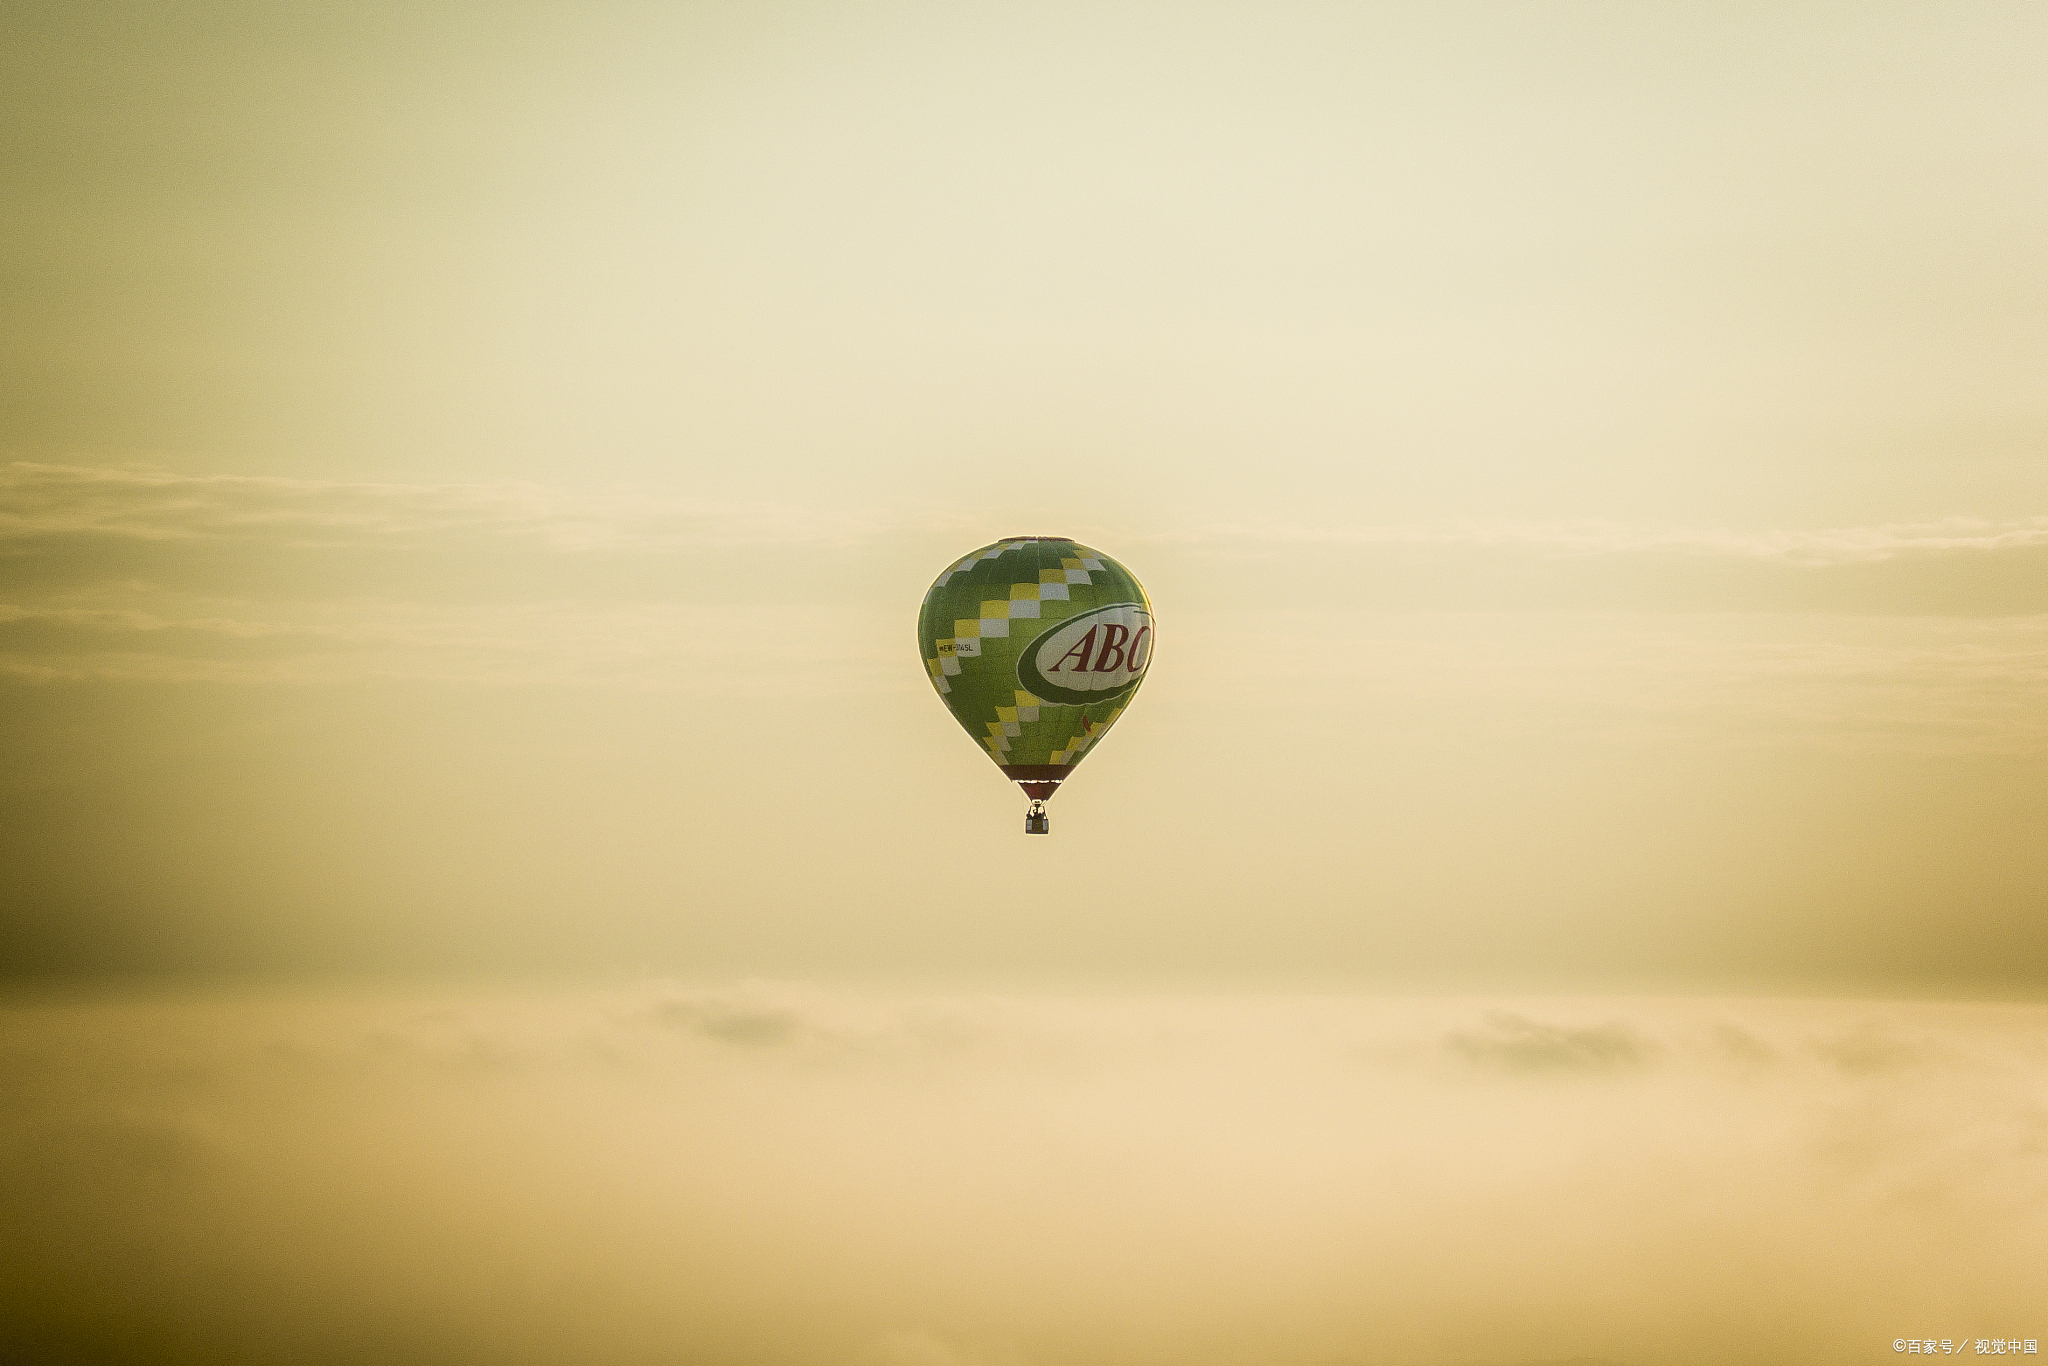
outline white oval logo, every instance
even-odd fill
[[[1153,625],[1149,612],[1137,603],[1114,604],[1062,621],[1035,639],[1018,659],[1019,681],[1027,691],[1047,701],[1078,704],[1101,700],[1135,685],[1147,668],[1152,653]]]

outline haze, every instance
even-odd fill
[[[1905,1336],[2021,1337],[2048,1218],[2039,1045],[2048,923],[2048,11],[2037,4],[847,5],[29,3],[0,31],[0,1085],[0,1355],[42,1361],[1252,1362],[1862,1361]],[[1119,558],[1147,585],[1162,639],[1144,692],[1026,840],[1021,799],[930,695],[911,634],[925,586],[966,550],[1011,535],[1069,535]]]

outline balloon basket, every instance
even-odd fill
[[[1033,800],[1028,808],[1025,824],[1025,834],[1030,835],[1049,835],[1049,819],[1044,802],[1040,800]]]

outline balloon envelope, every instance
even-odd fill
[[[968,555],[941,574],[925,597],[918,624],[919,644],[928,674],[952,714],[993,760],[1034,799],[1048,798],[1127,707],[1148,672],[1155,638],[1150,602],[1134,576],[1109,556],[1064,538],[1026,537],[1002,540]]]

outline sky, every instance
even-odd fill
[[[1040,4],[14,3],[0,17],[0,1358],[39,1366],[545,1363],[844,1366],[1833,1366],[2046,1337],[2036,1270],[2048,1255],[2048,118],[2048,10],[2036,3]],[[927,585],[972,549],[1014,536],[1069,536],[1121,561],[1147,587],[1160,640],[1142,692],[1026,839],[1022,799],[932,694],[913,635]]]
[[[13,5],[4,23],[4,324],[0,324],[1,961],[11,979],[674,972],[835,978],[2028,994],[2043,981],[2048,651],[2048,23],[2038,5],[1054,6],[471,6]],[[1053,839],[1025,842],[1002,780],[929,696],[909,638],[923,588],[961,553],[1016,534],[1070,535],[1120,558],[1149,587],[1165,639],[1142,699],[1059,802]]]

